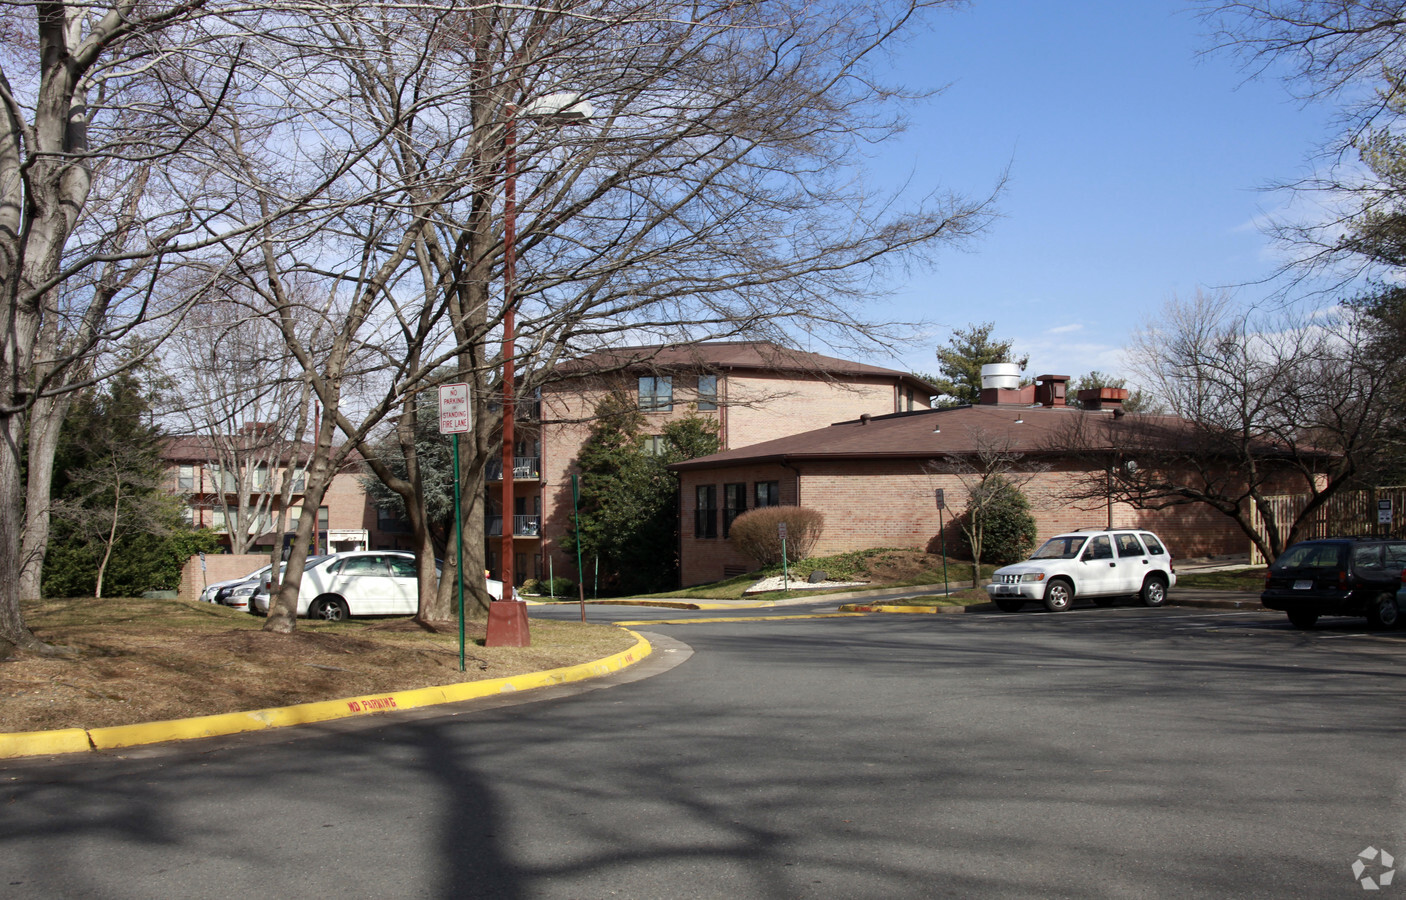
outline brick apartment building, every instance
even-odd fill
[[[579,450],[587,438],[597,405],[610,393],[620,391],[636,398],[647,422],[646,434],[657,436],[665,423],[692,413],[716,419],[723,449],[737,449],[815,429],[818,425],[863,415],[880,416],[925,408],[936,388],[908,373],[781,347],[768,342],[714,342],[692,345],[619,348],[598,352],[559,366],[534,403],[519,407],[514,447],[514,580],[554,573],[575,577],[577,562],[559,551],[555,540],[568,531],[572,512],[571,478]],[[488,474],[488,567],[497,575],[501,540],[501,464],[490,463]]]
[[[229,511],[239,506],[242,487],[250,531],[259,533],[254,543],[256,551],[266,556],[276,540],[289,541],[302,511],[302,472],[296,467],[285,537],[272,533],[280,503],[276,493],[282,485],[283,469],[289,465],[289,457],[273,464],[261,453],[229,453],[230,444],[252,446],[254,439],[248,434],[221,439],[224,450],[211,437],[186,435],[169,438],[161,452],[169,491],[186,499],[186,519],[192,524],[221,534],[221,543],[229,549]],[[394,548],[406,525],[382,515],[370,504],[360,481],[360,457],[355,457],[335,475],[318,512],[317,552]]]
[[[1158,531],[1177,557],[1243,552],[1248,541],[1232,520],[1202,505],[1182,506],[1164,510],[1141,510],[1112,500],[1072,502],[1066,497],[1071,480],[1104,471],[1103,465],[1053,450],[1078,416],[1120,422],[1126,391],[1106,388],[1079,393],[1084,410],[1066,404],[1067,376],[1044,375],[1034,385],[985,388],[978,405],[939,410],[902,411],[883,416],[862,416],[822,428],[671,465],[681,481],[681,575],[683,585],[705,583],[751,570],[755,564],[735,551],[726,539],[731,521],[747,510],[766,505],[801,505],[824,513],[827,527],[813,552],[818,556],[872,548],[913,548],[936,552],[941,518],[950,546],[956,534],[952,519],[965,508],[971,475],[963,476],[941,461],[970,455],[983,445],[1022,453],[1030,480],[1022,486],[1031,503],[1040,539],[1082,527],[1141,527]],[[947,510],[940,514],[935,501],[935,490],[943,489]],[[1109,444],[1110,459],[1118,448]]]

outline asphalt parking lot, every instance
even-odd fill
[[[651,619],[653,677],[492,708],[468,706],[327,728],[8,766],[0,775],[0,881],[18,896],[194,896],[793,897],[1265,897],[1358,895],[1361,878],[1385,879],[1384,856],[1406,854],[1406,778],[1400,696],[1406,681],[1406,632],[1372,633],[1358,620],[1329,620],[1316,632],[1296,632],[1277,614],[1253,611],[1127,607],[1044,612],[810,618],[808,606],[774,611],[781,619],[714,612],[594,607],[592,615]]]

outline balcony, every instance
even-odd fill
[[[534,515],[513,515],[514,537],[536,538],[540,536],[541,521],[540,516]],[[502,515],[491,515],[486,518],[486,532],[488,537],[502,537]]]
[[[523,480],[540,480],[540,457],[514,457],[514,464],[513,477],[514,481]],[[503,472],[501,456],[488,460],[485,469],[485,477],[487,481],[501,481]]]

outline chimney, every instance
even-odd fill
[[[1077,398],[1082,407],[1087,410],[1122,412],[1122,405],[1129,395],[1129,391],[1125,389],[1104,387],[1078,391]]]
[[[1035,385],[1020,386],[1020,367],[1013,363],[984,364],[981,368],[982,387],[979,401],[981,405],[1030,405],[1035,402]]]
[[[1070,376],[1064,375],[1041,375],[1036,378],[1035,402],[1045,407],[1067,407],[1067,386]]]

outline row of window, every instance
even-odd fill
[[[186,506],[182,514],[186,524],[203,525],[213,531],[221,532],[229,530],[230,520],[238,515],[235,509],[226,510],[224,506],[202,507],[198,512],[196,508]],[[266,508],[249,507],[245,509],[242,519],[249,534],[263,534],[275,525],[274,513]],[[296,530],[302,511],[302,506],[294,506],[287,509],[286,526],[289,531]],[[328,528],[328,507],[324,506],[318,509],[318,529],[325,532]]]
[[[694,533],[695,538],[717,538],[719,534],[719,518],[721,518],[721,536],[727,538],[734,520],[749,509],[747,502],[747,482],[723,484],[722,507],[718,508],[718,485],[700,485],[696,487],[696,499]],[[779,481],[759,481],[752,484],[752,509],[780,505]]]
[[[638,402],[640,410],[648,412],[664,412],[673,410],[673,378],[669,376],[641,376],[638,380]],[[718,401],[717,386],[717,375],[700,375],[697,379],[697,408],[702,411],[716,410]]]
[[[203,489],[218,490],[227,493],[237,492],[239,488],[239,472],[214,464],[205,464],[205,478],[203,484],[199,479],[199,466],[192,464],[183,464],[178,466],[177,481],[177,490],[188,493]],[[266,463],[260,463],[249,468],[250,490],[263,491],[278,488],[270,481],[270,466]],[[293,492],[300,493],[305,489],[305,469],[294,470]]]

